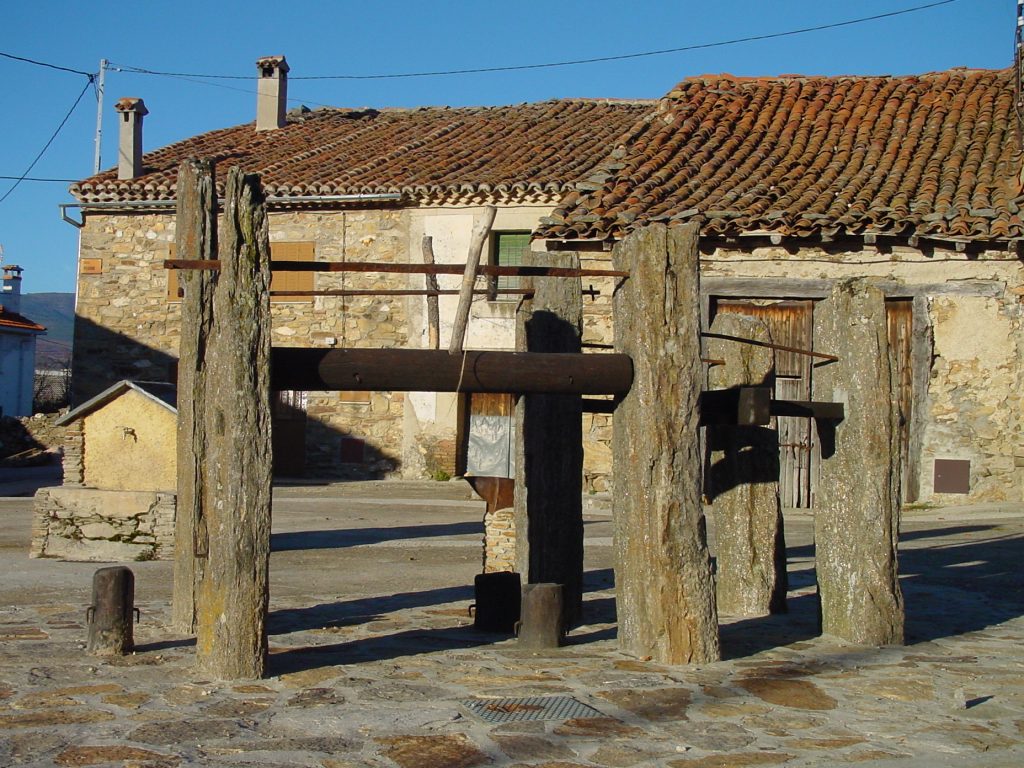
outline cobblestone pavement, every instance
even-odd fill
[[[514,640],[475,631],[467,615],[473,575],[480,570],[482,504],[469,500],[462,484],[371,483],[277,489],[273,546],[269,676],[264,680],[228,683],[203,680],[193,669],[193,642],[168,630],[171,564],[163,562],[134,563],[137,606],[142,610],[134,655],[108,661],[84,655],[84,615],[95,565],[27,559],[30,499],[0,499],[0,765],[67,766],[397,766],[401,768],[504,766],[694,767],[772,765],[1018,766],[1024,764],[1024,604],[1021,569],[1024,514],[1019,508],[912,512],[904,520],[900,563],[908,614],[908,645],[875,650],[817,637],[810,516],[795,514],[787,518],[791,588],[789,615],[722,622],[724,662],[692,667],[665,667],[628,657],[616,651],[609,515],[600,511],[587,514],[587,624],[573,632],[566,648],[540,654],[519,651]],[[529,702],[484,702],[482,712],[507,722],[488,722],[470,711],[468,702],[481,697],[541,697]],[[540,720],[557,703],[575,708]]]

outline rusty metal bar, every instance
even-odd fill
[[[433,289],[342,289],[337,290],[270,290],[270,296],[316,297],[323,296],[337,297],[358,296],[424,296],[455,295],[459,294],[459,290]],[[498,291],[498,294],[518,295],[529,297],[533,295],[533,289],[503,289]],[[485,295],[490,291],[480,289],[473,291],[474,295]]]
[[[700,335],[705,338],[714,338],[739,342],[773,349],[817,358],[835,362],[839,360],[838,356],[825,353],[802,349],[789,346],[739,337],[726,334],[704,332]]]
[[[310,272],[367,272],[413,274],[445,274],[460,275],[464,274],[465,265],[364,262],[318,262],[279,260],[271,260],[271,271]],[[489,276],[576,277],[629,277],[629,272],[618,270],[579,269],[561,267],[480,265],[478,274]],[[164,269],[220,269],[220,260],[194,260],[170,259],[163,262]]]

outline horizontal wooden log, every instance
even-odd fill
[[[381,262],[333,262],[277,260],[271,262],[271,271],[308,272],[353,272],[463,275],[465,268],[464,264],[385,263]],[[573,277],[628,277],[628,271],[536,266],[514,266],[480,265],[477,271],[479,275],[492,276]],[[219,260],[187,260],[173,259],[162,262],[165,269],[207,270],[220,268]]]
[[[399,349],[319,349],[278,347],[272,351],[272,388],[277,390],[338,391],[395,391],[580,394],[624,395],[632,385],[633,371],[631,358],[620,354],[537,353],[468,350],[458,355],[449,355],[447,350]]]

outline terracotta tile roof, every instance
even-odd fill
[[[8,329],[20,331],[30,331],[41,332],[46,330],[45,326],[40,325],[20,314],[8,310],[0,305],[0,330],[4,329]]]
[[[1001,239],[1024,237],[1021,218],[1021,150],[1015,130],[1013,72],[955,70],[912,77],[781,77],[769,79],[740,79],[725,75],[687,79],[665,96],[616,148],[608,161],[567,196],[540,235],[568,239],[617,239],[632,228],[651,221],[683,222],[698,217],[705,237],[763,233],[798,237],[872,232],[952,239]]]
[[[558,100],[517,106],[482,108],[427,108],[380,111],[329,109],[291,115],[285,128],[257,133],[252,123],[206,133],[145,154],[143,176],[119,182],[114,168],[70,186],[71,191],[81,202],[154,200],[174,197],[177,167],[187,157],[213,157],[217,162],[220,191],[225,172],[233,164],[261,174],[268,196],[293,196],[401,192],[420,201],[478,196],[518,199],[534,196],[555,202],[606,156],[609,147],[655,104],[651,101]]]

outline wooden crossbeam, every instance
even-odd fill
[[[270,296],[317,297],[321,296],[332,297],[374,296],[426,296],[457,295],[461,292],[457,290],[437,289],[327,289],[323,290],[270,290]],[[502,289],[496,292],[500,295],[509,295],[530,296],[534,292],[530,289]],[[487,295],[491,291],[479,289],[473,291],[473,295]]]

